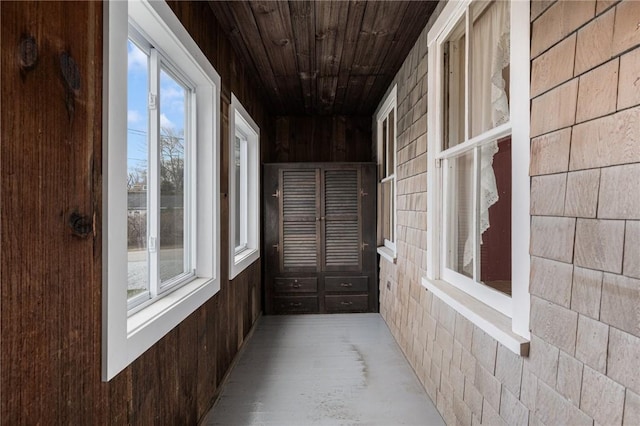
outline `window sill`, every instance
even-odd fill
[[[252,255],[254,255],[257,251],[257,249],[253,248],[246,248],[242,250],[235,253],[234,258],[234,262],[236,265],[243,261],[245,259]]]
[[[148,306],[129,316],[127,322],[127,335],[130,337],[143,328],[152,325],[154,321],[159,320],[163,315],[172,310],[176,310],[178,315],[185,318],[198,308],[189,303],[185,303],[191,298],[198,294],[209,284],[213,281],[211,278],[195,278],[190,282],[152,303]]]
[[[529,350],[529,340],[513,332],[512,329],[511,319],[500,313],[489,306],[479,301],[463,291],[445,282],[445,281],[422,278],[422,285],[437,297],[462,315],[489,335],[516,354],[523,356],[528,356]]]
[[[394,264],[396,263],[396,252],[384,246],[379,246],[381,247],[377,247],[377,252],[381,257]]]
[[[106,291],[106,297],[111,299],[112,310],[104,312],[103,325],[105,341],[103,345],[103,381],[109,381],[195,311],[219,290],[219,282],[212,278],[197,278],[161,298],[127,318],[126,305],[126,288],[115,287]]]
[[[253,248],[248,248],[234,255],[231,260],[230,269],[230,274],[229,279],[233,279],[257,260],[259,259],[260,255],[260,250]]]

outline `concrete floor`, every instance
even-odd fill
[[[265,316],[260,319],[253,336],[247,343],[216,404],[207,417],[205,425],[290,425],[294,426],[317,425],[445,425],[441,417],[421,385],[379,314],[344,314],[338,315]]]

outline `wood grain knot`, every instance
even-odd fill
[[[267,5],[260,4],[257,8],[258,13],[263,14],[270,14],[276,11],[276,9],[272,7],[268,7]]]
[[[59,59],[60,63],[61,72],[65,82],[70,90],[74,92],[77,96],[81,87],[81,77],[80,72],[76,63],[74,59],[66,52],[62,52]]]
[[[38,60],[38,48],[37,43],[34,37],[30,35],[25,35],[27,36],[23,36],[19,44],[19,52],[20,66],[22,70],[29,70],[35,67]]]
[[[330,29],[327,30],[316,34],[316,39],[317,41],[321,41],[329,37],[333,34],[333,31]]]
[[[74,234],[80,237],[85,238],[92,232],[93,228],[93,224],[91,218],[85,215],[81,215],[81,214],[77,212],[73,212],[69,218],[68,224]]]
[[[299,78],[303,80],[308,80],[315,79],[317,76],[317,71],[315,71],[310,73],[308,72],[299,72]]]

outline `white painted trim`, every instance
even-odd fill
[[[220,77],[166,3],[162,1],[135,0],[130,2],[112,1],[104,4],[104,62],[103,109],[104,118],[103,153],[103,236],[102,379],[106,381],[111,379],[200,306],[220,289],[219,272],[220,241],[219,236],[219,122]],[[163,55],[178,64],[195,85],[197,106],[196,121],[197,156],[192,176],[197,176],[196,193],[195,233],[198,241],[192,243],[196,250],[196,279],[175,290],[127,317],[127,210],[126,173],[122,173],[127,163],[127,46],[129,17],[136,26],[162,50]]]
[[[484,133],[448,149],[440,152],[436,155],[436,158],[441,159],[453,158],[461,155],[475,148],[492,141],[501,139],[501,138],[512,134],[511,122],[507,122],[496,127]]]
[[[149,143],[148,182],[149,201],[148,210],[148,224],[149,240],[154,242],[153,244],[155,253],[150,253],[149,258],[149,281],[150,299],[154,299],[158,296],[160,287],[160,269],[158,252],[159,248],[160,210],[160,171],[161,149],[159,145],[161,129],[160,128],[160,105],[156,100],[156,108],[149,111]],[[159,99],[160,85],[160,64],[159,53],[157,49],[152,48],[150,53],[149,62],[149,94]],[[147,244],[151,246],[150,242]]]
[[[463,291],[441,280],[430,280],[422,277],[422,285],[435,296],[451,307],[500,343],[515,353],[522,356],[527,356],[529,351],[529,340],[512,331],[512,322],[510,318],[505,316],[487,305],[479,301]]]
[[[397,256],[396,255],[396,251],[391,249],[391,248],[384,246],[379,246],[381,247],[377,247],[377,252],[381,257],[394,264],[396,263]]]
[[[530,73],[529,42],[529,11],[530,5],[528,1],[511,1],[512,46],[524,46],[520,49],[512,47],[510,92],[512,101],[510,122],[493,130],[493,136],[500,136],[510,128],[512,136],[512,212],[512,293],[511,302],[508,307],[500,297],[495,306],[511,319],[511,327],[513,332],[528,339],[530,335],[529,326],[530,301],[529,286],[530,259],[529,255],[530,221],[529,211],[530,185],[528,173],[530,157],[529,118],[529,77]],[[471,0],[448,2],[427,36],[428,50],[428,126],[427,190],[428,204],[427,250],[428,254],[426,280],[437,283],[447,275],[442,267],[441,238],[443,221],[442,212],[442,174],[439,165],[443,159],[457,154],[484,142],[476,137],[463,145],[441,153],[440,143],[443,115],[441,109],[442,89],[442,44],[468,8]],[[450,279],[449,287],[456,283]],[[494,298],[488,297],[485,302]]]
[[[459,18],[460,18],[472,0],[459,0],[455,1],[448,1],[429,31],[427,35],[427,45],[430,50],[437,39],[441,38],[443,33],[449,33],[457,23]],[[429,71],[433,70],[431,67]]]
[[[432,43],[428,49],[427,100],[428,104],[427,117],[427,217],[427,278],[433,280],[440,276],[440,233],[442,217],[440,209],[434,207],[441,205],[439,190],[441,183],[441,175],[438,171],[441,162],[436,160],[440,150],[438,135],[442,135],[442,112],[437,107],[438,101],[442,96],[442,71],[438,65],[442,55],[440,44]],[[445,7],[444,12],[452,5],[451,1]],[[441,21],[437,19],[436,24]]]
[[[379,183],[385,183],[389,181],[391,181],[395,179],[395,174],[383,178],[379,180]]]
[[[396,257],[397,251],[395,242],[390,241],[386,239],[384,239],[384,247],[389,250],[393,253],[394,258]]]
[[[122,159],[126,159],[127,143],[109,143],[110,140],[127,141],[126,125],[127,121],[127,84],[126,80],[128,59],[127,52],[128,28],[127,3],[112,1],[104,4],[104,72],[103,95],[103,158],[105,163],[103,167],[103,252],[102,327],[102,380],[109,380],[129,363],[126,353],[127,341],[127,250],[108,250],[112,245],[119,241],[126,241],[127,233],[126,200],[123,203],[121,192],[126,186],[126,174],[122,172]],[[121,215],[109,214],[109,210],[121,210]]]
[[[250,265],[259,259],[260,255],[260,134],[259,126],[255,122],[236,96],[232,92],[232,99],[229,111],[229,121],[230,125],[229,138],[229,241],[229,279],[233,279]],[[236,253],[235,238],[236,213],[235,208],[236,195],[235,186],[237,184],[233,164],[235,160],[233,148],[237,131],[241,133],[247,141],[247,199],[248,205],[245,212],[247,220],[246,227],[247,244],[246,249]]]
[[[530,162],[530,57],[529,49],[530,37],[530,5],[528,1],[512,1],[511,28],[518,28],[512,35],[512,43],[523,48],[511,49],[512,60],[510,89],[511,97],[520,101],[511,104],[512,140],[519,143],[512,143],[512,188],[519,188],[512,191],[512,280],[519,284],[512,290],[513,308],[512,317],[513,331],[526,338],[530,338],[529,322],[530,318],[530,295],[529,291],[530,261],[529,251],[530,237],[530,180],[528,171]]]
[[[391,90],[384,99],[384,100],[378,108],[376,114],[376,121],[379,122],[383,120],[394,107],[397,111],[397,84],[394,84]]]
[[[481,301],[490,301],[490,306],[506,316],[511,317],[512,313],[512,298],[507,295],[481,283],[476,282],[472,279],[451,269],[442,266],[441,269],[440,279],[461,290],[466,292],[471,296]]]

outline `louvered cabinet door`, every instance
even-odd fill
[[[378,310],[376,235],[376,165],[371,163],[277,163],[264,165],[264,212],[263,231],[265,247],[265,313],[272,314],[374,312]]]
[[[323,233],[322,239],[323,247],[323,271],[360,271],[362,266],[362,251],[360,188],[361,188],[359,167],[327,168],[323,169],[323,188],[322,207],[323,215],[322,219]]]
[[[319,192],[319,169],[303,169],[281,169],[280,174],[280,186],[281,190],[280,205],[280,271],[285,272],[315,272],[319,269],[320,251],[320,222],[319,211],[320,207]]]

